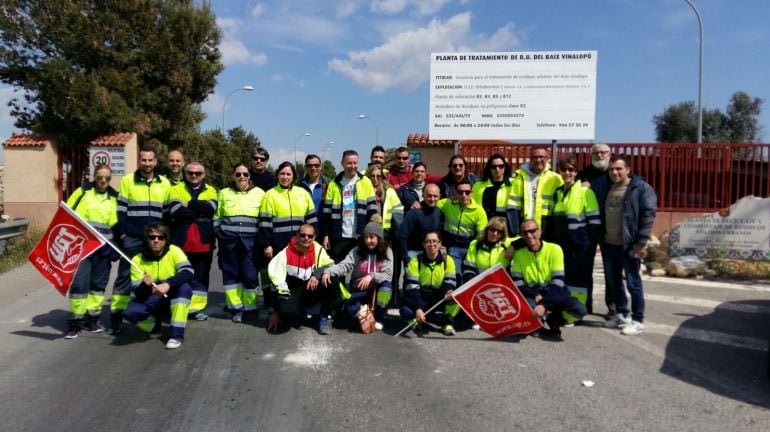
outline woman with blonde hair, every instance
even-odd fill
[[[463,281],[467,282],[481,272],[499,263],[504,267],[508,268],[510,262],[505,256],[505,251],[508,244],[508,232],[505,218],[498,216],[491,218],[479,237],[470,243],[467,254],[463,262]]]

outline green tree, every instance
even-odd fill
[[[24,91],[22,99],[13,99],[10,104],[17,126],[39,133],[54,134],[63,146],[86,143],[98,135],[122,131],[135,131],[142,142],[153,137],[170,147],[179,146],[194,138],[203,116],[199,105],[215,87],[217,75],[222,69],[218,47],[221,36],[208,3],[189,0],[75,0],[61,1],[39,0],[5,0],[0,3],[0,30],[3,39],[0,45],[0,80]]]
[[[231,182],[233,167],[240,162],[251,168],[251,157],[255,148],[260,145],[260,140],[252,133],[246,131],[240,127],[228,130],[228,136],[224,137],[220,130],[206,131],[197,138],[190,141],[184,149],[187,161],[199,161],[205,166],[206,170],[207,183],[219,188],[225,187]]]
[[[727,142],[740,143],[757,142],[761,137],[761,127],[758,122],[758,118],[763,100],[759,98],[753,98],[744,92],[740,91],[733,94],[724,114],[720,109],[703,109],[703,142]],[[692,100],[675,104],[666,108],[663,113],[653,117],[656,133],[656,140],[660,142],[689,142],[693,143],[697,141],[697,108]]]

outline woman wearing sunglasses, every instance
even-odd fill
[[[592,298],[592,283],[593,261],[592,257],[597,252],[589,246],[595,245],[600,231],[601,223],[599,208],[594,192],[589,188],[582,186],[580,182],[576,182],[577,162],[574,157],[568,156],[558,162],[557,167],[564,184],[556,189],[554,197],[554,207],[551,215],[547,217],[548,230],[544,236],[545,240],[558,244],[564,252],[565,268],[565,282],[573,296],[590,309]]]
[[[219,244],[218,261],[222,273],[227,309],[232,313],[232,322],[239,323],[243,321],[245,313],[256,314],[257,310],[258,280],[253,255],[258,229],[258,219],[261,203],[265,194],[263,190],[250,184],[249,179],[250,175],[248,167],[244,164],[238,164],[233,168],[232,183],[218,193],[217,210],[214,216],[214,228]]]
[[[511,167],[501,154],[493,154],[487,160],[481,180],[473,184],[472,194],[473,200],[484,208],[488,219],[490,219],[495,216],[502,217],[506,220],[507,226],[510,227],[512,232],[518,230],[518,212],[510,201],[511,190],[512,186],[512,174]]]

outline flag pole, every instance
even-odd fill
[[[399,336],[406,331],[416,324],[416,319],[412,319],[407,326],[397,333],[394,337],[398,337]],[[446,300],[442,298],[439,302],[434,305],[424,313],[426,316],[440,305]]]

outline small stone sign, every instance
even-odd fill
[[[716,213],[706,217],[690,219],[673,228],[669,237],[669,256],[674,257],[692,255],[705,259],[770,260],[770,198],[744,197],[731,206],[727,215]]]

